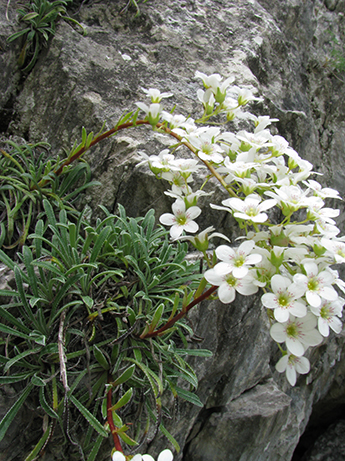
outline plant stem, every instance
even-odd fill
[[[150,332],[140,336],[141,339],[145,339],[151,337],[160,336],[175,324],[179,320],[185,316],[191,308],[198,304],[209,297],[213,293],[217,290],[218,286],[212,286],[211,288],[195,299],[184,308],[181,311],[181,312],[171,319],[163,326],[156,331]]]
[[[82,147],[72,156],[66,159],[58,169],[54,171],[55,175],[58,176],[62,173],[64,168],[82,156],[89,149],[103,140],[124,129],[142,125],[150,125],[149,121],[145,120],[138,120],[134,122],[128,122],[118,125],[95,138],[88,147]],[[229,188],[222,177],[208,161],[199,158],[197,153],[197,149],[187,141],[182,141],[182,137],[175,133],[170,129],[160,122],[154,127],[158,130],[162,130],[166,133],[174,137],[182,144],[189,148],[193,153],[195,155],[204,163],[211,173],[232,196],[236,197],[236,194]],[[45,186],[49,180],[42,180],[38,185],[40,188]],[[38,187],[34,186],[30,190],[34,190]]]
[[[107,395],[107,419],[113,438],[115,449],[123,453],[123,451],[117,431],[113,420],[112,411],[112,387],[110,387],[110,388]],[[110,377],[109,378],[109,382],[111,382]]]

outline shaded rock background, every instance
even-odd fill
[[[151,0],[141,6],[141,15],[135,19],[133,10],[120,16],[124,3],[101,0],[76,1],[70,13],[87,28],[87,36],[83,37],[66,22],[60,20],[55,37],[42,52],[30,75],[22,76],[15,67],[20,45],[6,43],[7,36],[17,30],[15,2],[10,5],[8,22],[5,16],[7,1],[0,1],[0,135],[19,136],[29,142],[48,141],[57,154],[81,138],[81,127],[97,132],[105,120],[109,129],[124,111],[133,108],[136,101],[145,100],[141,88],[154,87],[174,93],[174,98],[166,103],[169,109],[176,102],[181,113],[196,115],[199,108],[194,96],[201,83],[193,78],[196,70],[236,77],[236,84],[258,89],[265,101],[253,109],[259,114],[280,118],[276,128],[302,156],[313,163],[316,171],[324,174],[323,184],[337,188],[345,197],[345,104],[344,75],[336,74],[330,60],[332,49],[329,30],[343,43],[345,32],[345,0],[259,0],[187,0],[183,1]],[[311,355],[312,371],[307,377],[300,377],[294,389],[273,369],[279,355],[269,337],[267,318],[257,297],[243,298],[239,296],[234,304],[227,306],[214,302],[201,305],[191,316],[197,334],[204,338],[203,346],[213,351],[213,357],[195,362],[200,382],[198,394],[205,405],[203,409],[181,404],[178,417],[167,425],[181,445],[181,453],[174,458],[187,461],[268,460],[297,460],[320,433],[332,423],[344,419],[344,334],[331,337]],[[169,208],[171,201],[164,194],[164,185],[156,181],[146,167],[137,168],[139,150],[155,155],[165,147],[164,138],[143,127],[120,134],[87,154],[95,178],[102,181],[103,185],[82,198],[94,208],[103,203],[112,212],[120,202],[131,216],[139,216],[154,206],[158,215]],[[0,461],[21,460],[34,442],[31,436],[19,435],[18,427],[23,429],[29,422],[24,411],[2,447]],[[43,461],[64,459],[61,452],[48,449]],[[147,449],[154,454],[167,445],[166,440],[160,439]],[[202,222],[204,228],[214,222],[211,209]],[[8,398],[9,389],[1,401],[0,414],[12,400]],[[345,216],[343,212],[337,222],[344,233]],[[231,225],[225,215],[218,230]],[[104,450],[104,459],[109,459],[109,445]],[[312,454],[310,460],[323,459]],[[304,431],[305,435],[295,452]],[[339,207],[339,202],[329,206]]]

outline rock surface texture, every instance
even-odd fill
[[[197,106],[195,95],[200,83],[193,78],[196,70],[209,74],[217,72],[226,77],[232,75],[239,86],[256,87],[265,101],[256,107],[259,114],[279,118],[276,128],[304,158],[313,163],[316,171],[324,174],[323,183],[338,190],[345,197],[345,86],[329,60],[333,47],[330,32],[342,43],[345,39],[345,0],[233,0],[150,0],[141,6],[141,15],[135,18],[133,11],[120,15],[122,1],[90,0],[76,3],[72,13],[88,31],[84,38],[67,23],[60,19],[55,36],[41,53],[37,63],[29,75],[22,77],[15,66],[19,48],[16,42],[6,45],[6,37],[16,30],[15,1],[8,10],[9,21],[5,17],[6,1],[0,3],[0,128],[2,136],[19,136],[31,142],[43,140],[49,142],[55,152],[70,148],[81,136],[81,127],[98,132],[105,120],[109,129],[124,111],[133,108],[136,101],[144,100],[142,88],[155,88],[174,93],[174,101],[185,115],[196,114]],[[196,333],[204,339],[203,346],[213,351],[213,357],[195,362],[200,382],[198,394],[205,408],[181,405],[178,418],[167,424],[182,447],[174,459],[188,461],[289,461],[307,425],[318,427],[323,413],[328,424],[333,423],[337,408],[345,403],[345,363],[344,334],[330,336],[311,356],[312,370],[307,378],[302,376],[294,389],[273,369],[279,353],[269,336],[267,318],[258,297],[246,298],[238,296],[235,303],[228,306],[213,302],[201,306],[191,315]],[[142,215],[153,206],[158,215],[169,208],[170,200],[164,195],[162,186],[145,167],[136,168],[139,149],[154,155],[164,148],[162,137],[143,127],[123,133],[93,150],[87,155],[94,175],[104,186],[94,189],[84,199],[94,208],[100,203],[113,212],[120,202],[132,216]],[[0,461],[23,459],[13,449],[20,439],[14,428],[0,453]],[[167,445],[167,440],[160,439],[147,449],[154,454]],[[66,459],[48,450],[43,461]],[[20,437],[23,451],[34,442],[29,437]],[[345,216],[343,212],[337,222],[343,233]],[[210,225],[213,217],[210,213],[203,225]],[[342,458],[319,458],[313,452],[309,460]],[[5,411],[1,402],[0,413]]]

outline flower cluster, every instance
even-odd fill
[[[302,159],[283,137],[271,133],[268,126],[276,120],[266,116],[257,117],[245,109],[248,103],[258,100],[250,89],[241,89],[233,84],[233,79],[214,74],[209,76],[196,71],[196,77],[202,80],[204,87],[196,94],[203,107],[203,115],[197,120],[164,111],[157,96],[158,90],[150,90],[152,105],[160,105],[157,112],[138,102],[139,107],[145,110],[148,120],[156,128],[180,141],[171,148],[163,150],[159,155],[143,156],[156,176],[169,182],[171,187],[167,194],[175,199],[171,212],[160,216],[160,223],[170,227],[171,239],[188,239],[207,259],[208,267],[204,275],[207,282],[218,287],[218,297],[222,303],[232,303],[237,293],[251,295],[263,289],[262,304],[267,310],[271,323],[270,336],[278,343],[283,355],[276,366],[277,372],[285,372],[290,385],[295,385],[298,374],[309,373],[310,363],[305,354],[308,348],[319,345],[331,329],[338,334],[342,330],[341,316],[345,300],[339,296],[339,289],[345,293],[345,285],[331,265],[345,262],[345,237],[338,237],[339,231],[334,220],[340,211],[326,206],[326,200],[341,199],[336,189],[324,188],[315,180],[309,178],[313,174],[311,163]],[[226,196],[220,204],[211,204],[212,208],[232,214],[242,232],[242,243],[238,246],[222,245],[215,249],[215,258],[207,258],[208,228],[195,236],[199,229],[196,220],[202,212],[198,204],[201,197],[207,195],[203,188],[210,178],[216,178],[223,187]],[[236,132],[228,131],[228,124],[236,117],[246,121],[253,128]],[[201,190],[192,189],[195,174],[206,176]],[[177,152],[189,150],[192,158],[179,158]],[[283,216],[281,223],[275,220],[275,216]],[[216,122],[211,125],[207,124],[212,116]]]

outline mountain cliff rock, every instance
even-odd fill
[[[105,120],[109,129],[125,110],[133,109],[136,101],[144,100],[141,88],[157,88],[174,94],[174,102],[185,115],[196,114],[198,107],[195,96],[200,84],[194,77],[195,71],[233,76],[237,85],[257,89],[264,102],[256,105],[256,112],[280,119],[275,128],[302,157],[313,163],[315,170],[323,174],[322,182],[345,196],[345,84],[345,74],[337,70],[331,51],[345,41],[345,0],[232,0],[151,0],[139,4],[141,13],[137,18],[133,10],[120,14],[124,4],[120,1],[90,0],[74,3],[69,13],[86,28],[87,35],[83,36],[67,22],[60,20],[54,36],[40,54],[36,65],[28,75],[22,75],[15,65],[20,47],[16,42],[7,45],[6,38],[17,29],[15,2],[11,3],[6,20],[6,1],[0,4],[0,129],[2,137],[16,136],[31,142],[47,141],[58,154],[80,139],[82,126],[97,133]],[[181,446],[181,452],[174,459],[188,461],[284,461],[300,459],[311,442],[293,456],[304,432],[312,440],[321,430],[343,418],[340,411],[345,405],[345,365],[344,334],[330,336],[311,356],[312,370],[307,377],[301,376],[293,389],[273,368],[279,353],[269,335],[268,320],[258,297],[245,298],[238,296],[235,303],[229,306],[213,301],[199,306],[191,316],[195,331],[203,340],[203,346],[213,351],[213,358],[193,360],[200,380],[198,394],[204,405],[202,409],[186,404],[179,407],[178,416],[167,425]],[[159,214],[169,209],[170,200],[164,195],[162,186],[145,166],[137,168],[139,150],[154,155],[165,147],[160,135],[143,127],[119,135],[91,150],[87,155],[95,179],[101,180],[103,185],[87,193],[83,200],[95,209],[100,203],[115,213],[118,202],[124,205],[129,215],[140,216],[153,206]],[[34,441],[13,428],[2,448],[1,461],[22,460],[21,455]],[[153,455],[168,444],[166,439],[160,438],[147,448]],[[66,459],[58,450],[48,450],[43,461]],[[344,205],[340,205],[342,213],[337,222],[343,234],[345,227]],[[29,414],[19,415],[17,429],[28,424]],[[4,413],[8,394],[3,389],[0,413]],[[211,211],[205,222],[213,224]]]

